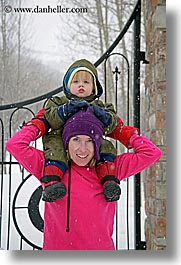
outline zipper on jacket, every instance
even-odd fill
[[[69,160],[68,167],[69,172],[68,175],[68,191],[67,206],[67,221],[66,232],[69,232],[70,230],[70,223],[69,225],[70,217],[70,198],[71,182],[71,163]]]

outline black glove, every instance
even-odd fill
[[[92,106],[94,113],[99,120],[103,123],[105,128],[109,126],[109,124],[110,126],[112,122],[112,118],[108,111],[107,111],[102,107],[100,107],[96,105]]]
[[[82,100],[77,100],[71,99],[68,103],[62,104],[64,105],[59,106],[57,110],[58,114],[63,121],[66,122],[66,120],[72,116],[74,114],[80,110],[84,108],[86,108],[90,105],[86,102],[88,101]]]

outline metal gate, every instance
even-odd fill
[[[38,105],[41,107],[48,98],[62,92],[62,87],[60,87],[50,93],[26,101],[0,106],[0,140],[1,144],[0,171],[1,172],[0,181],[0,247],[8,250],[15,249],[19,250],[28,249],[41,249],[42,245],[43,219],[43,203],[41,199],[42,188],[39,182],[21,167],[17,161],[5,151],[5,144],[7,139],[12,136],[12,125],[14,122],[21,123],[24,116],[28,121],[35,113],[31,110]],[[126,62],[125,71],[127,91],[126,100],[126,123],[129,124],[131,119],[134,127],[140,127],[140,61],[147,63],[144,57],[144,52],[140,51],[140,31],[141,9],[141,1],[139,0],[136,4],[133,11],[123,29],[109,48],[95,63],[96,67],[103,65],[105,78],[105,101],[107,101],[107,62],[113,58],[118,58],[115,60],[123,60]],[[144,240],[142,240],[141,223],[141,192],[140,173],[133,177],[133,181],[127,180],[121,184],[124,191],[125,203],[123,206],[124,212],[124,228],[126,235],[124,239],[125,244],[123,247],[118,240],[121,233],[119,230],[119,220],[120,216],[119,211],[120,207],[119,203],[123,202],[122,198],[117,204],[117,208],[115,220],[115,228],[114,238],[117,250],[122,249],[145,249],[146,245]],[[118,45],[128,31],[131,25],[133,26],[134,36],[134,54],[132,65],[128,58],[122,53],[116,51]],[[118,81],[121,71],[116,64],[112,72],[114,80],[115,102],[115,106],[119,114],[118,98],[120,93],[119,88]],[[133,101],[130,105],[130,93],[133,93]],[[8,138],[5,139],[5,129],[8,129]],[[41,141],[34,144],[41,148]],[[130,70],[133,74],[133,78],[130,81]],[[132,204],[133,211],[130,215],[130,208]],[[130,106],[134,106],[131,114],[130,112]],[[117,149],[122,148],[116,142]],[[130,234],[130,226],[132,226],[132,231]]]

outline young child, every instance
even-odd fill
[[[128,143],[130,138],[136,130],[139,134],[139,129],[129,126],[124,126],[123,121],[117,116],[112,104],[108,103],[105,104],[98,98],[102,95],[103,91],[102,87],[98,79],[97,71],[94,65],[86,59],[82,59],[74,62],[69,68],[64,76],[63,83],[64,97],[53,97],[47,101],[46,108],[39,112],[34,119],[24,125],[34,124],[39,128],[40,132],[39,137],[43,136],[43,143],[45,158],[45,168],[44,175],[41,179],[42,184],[44,184],[43,199],[45,201],[52,202],[59,198],[63,198],[67,192],[65,186],[61,181],[68,165],[67,155],[63,145],[62,137],[61,137],[64,124],[67,120],[71,116],[81,109],[86,108],[90,105],[93,109],[94,113],[104,124],[104,135],[118,140],[128,148]],[[95,156],[96,162],[96,169],[97,175],[101,182],[104,194],[107,201],[117,201],[120,197],[121,191],[119,185],[119,181],[116,176],[114,161],[116,154],[116,150],[111,142],[103,138],[100,149],[100,155]]]

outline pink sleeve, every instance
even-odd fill
[[[115,160],[116,165],[116,169],[118,173],[118,178],[121,180],[128,177],[136,174],[140,172],[151,165],[152,164],[159,160],[162,154],[161,150],[156,146],[147,138],[145,136],[141,136],[134,134],[130,139],[130,145],[134,148],[135,152],[133,152],[122,154],[117,156]]]
[[[10,138],[6,144],[6,150],[10,152],[14,157],[26,170],[39,179],[43,176],[44,166],[44,156],[43,151],[41,151],[31,146],[30,145],[31,142],[35,140],[38,133],[38,129],[36,126],[32,125],[24,127],[19,131],[11,138]]]

